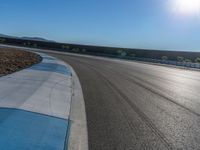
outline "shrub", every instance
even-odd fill
[[[195,59],[196,64],[197,63],[200,63],[200,57],[199,57]]]
[[[127,52],[124,50],[121,49],[117,51],[118,55],[119,55],[123,57],[127,55]]]
[[[169,59],[168,58],[167,56],[162,56],[161,59],[165,61]]]
[[[117,50],[118,55],[122,55],[120,54],[124,51],[120,49],[121,50]]]
[[[184,61],[184,57],[180,56],[178,56],[177,59],[178,62],[183,62]]]
[[[82,49],[82,52],[85,53],[86,51],[86,49]]]
[[[32,45],[36,48],[37,46],[36,42],[35,44]]]
[[[73,48],[72,51],[78,53],[79,52],[79,48]]]
[[[189,59],[185,59],[184,61],[188,63],[189,63],[193,62]]]
[[[121,54],[122,57],[125,57],[127,54],[124,50]]]
[[[1,38],[0,39],[1,44],[2,43],[6,41],[5,39]]]
[[[62,49],[66,49],[69,50],[70,48],[70,47],[66,45],[62,45]]]
[[[131,57],[135,57],[137,56],[133,53],[131,53],[130,55]]]

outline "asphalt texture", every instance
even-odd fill
[[[91,57],[72,56],[59,54],[50,54],[63,60],[71,65],[78,75],[82,86],[86,108],[87,122],[88,127],[89,149],[92,150],[130,150],[151,149],[155,150],[176,149],[200,149],[200,72],[174,68],[152,65],[126,61]]]

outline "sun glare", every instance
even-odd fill
[[[200,13],[200,0],[171,0],[172,8],[175,13],[178,13],[184,15],[199,15]]]

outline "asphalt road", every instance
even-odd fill
[[[200,72],[184,70],[173,68],[145,64],[118,60],[73,56],[55,54],[53,55],[67,62],[74,68],[78,75],[82,85],[86,106],[86,110],[88,129],[89,146],[90,150],[119,150],[156,149],[164,150],[165,149],[200,149]]]

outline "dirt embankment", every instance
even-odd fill
[[[15,49],[7,48],[0,48],[0,76],[12,73],[13,72],[17,71],[30,66],[34,64],[38,63],[43,59],[40,56],[34,53],[29,52]]]

